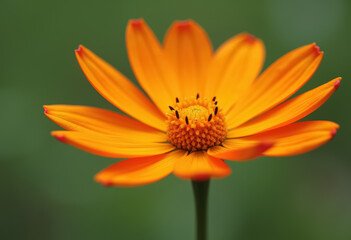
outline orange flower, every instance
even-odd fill
[[[339,86],[341,78],[337,78],[308,92],[287,100],[291,96],[308,81],[320,64],[323,54],[315,44],[306,45],[290,52],[279,59],[259,76],[265,56],[265,50],[262,41],[246,33],[240,34],[228,40],[214,53],[205,31],[193,21],[177,21],[170,27],[162,46],[143,20],[131,20],[128,25],[126,35],[127,50],[130,62],[138,81],[149,97],[147,97],[123,75],[82,45],[76,51],[76,56],[83,71],[90,82],[101,95],[130,117],[106,110],[91,107],[79,106],[57,105],[44,106],[46,116],[68,131],[55,131],[51,134],[60,141],[91,153],[107,157],[128,159],[117,163],[100,172],[94,179],[104,185],[125,186],[137,186],[157,181],[172,173],[183,179],[200,180],[224,177],[230,174],[231,170],[222,159],[237,161],[249,160],[261,156],[288,156],[304,153],[320,146],[333,138],[338,128],[338,124],[327,121],[308,121],[296,122],[315,110],[325,102]]]

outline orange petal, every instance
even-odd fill
[[[168,56],[175,70],[178,83],[181,89],[182,94],[181,97],[187,97],[194,96],[198,93],[201,93],[201,85],[203,81],[205,71],[207,69],[212,56],[212,48],[211,43],[205,31],[198,24],[191,20],[185,21],[176,21],[170,28],[164,40],[164,46],[165,52]]]
[[[219,146],[213,147],[208,150],[208,154],[214,157],[228,160],[241,161],[250,160],[256,158],[260,156],[268,149],[272,147],[272,143],[268,141],[256,141],[241,139],[228,139],[223,142],[223,147]]]
[[[306,121],[304,122],[299,122],[291,124],[286,126],[262,133],[247,137],[247,139],[259,141],[270,141],[274,142],[274,146],[266,151],[263,155],[270,156],[288,156],[300,154],[310,151],[322,145],[332,139],[336,133],[337,129],[339,128],[338,124],[332,122],[326,121]]]
[[[121,110],[133,117],[151,126],[161,130],[166,130],[165,121],[165,116],[148,99],[138,88],[119,72],[107,63],[101,59],[85,47],[81,46],[75,51],[78,62],[81,68],[89,81],[98,92],[105,98]]]
[[[128,54],[130,63],[139,82],[143,88],[163,113],[168,109],[168,106],[175,102],[175,97],[180,94],[179,87],[175,78],[175,73],[170,65],[169,61],[165,56],[165,54],[161,46],[156,37],[144,21],[145,20],[131,20],[128,24],[126,34],[126,41]]]
[[[146,142],[143,140],[139,140],[138,135],[128,137],[124,136],[115,136],[100,134],[89,132],[63,131],[55,131],[51,134],[61,142],[69,144],[75,147],[88,152],[91,153],[107,157],[120,158],[134,157],[149,156],[161,154],[171,151],[176,147],[168,143],[160,143]]]
[[[133,138],[138,135],[138,141],[153,142],[163,142],[167,141],[167,136],[163,133],[140,122],[130,118],[111,111],[92,107],[63,105],[48,105],[44,107],[45,115],[54,122],[66,130],[75,131],[90,131],[110,135],[119,136],[127,138]]]
[[[243,33],[233,37],[223,44],[216,52],[206,77],[205,88],[206,95],[209,99],[216,95],[221,106],[226,110],[228,110],[243,92],[249,88],[260,72],[265,59],[265,49],[262,41],[247,33]]]
[[[300,48],[299,48],[289,53],[282,57],[270,66],[244,94],[240,96],[236,104],[228,114],[227,119],[227,125],[229,129],[236,127],[242,124],[260,114],[270,109],[285,100],[293,94],[307,82],[317,69],[321,61],[323,54],[315,44],[311,44]]]
[[[105,169],[99,173],[95,176],[95,180],[106,186],[120,186],[125,187],[138,186],[147,184],[155,182],[167,176],[173,171],[175,162],[187,153],[183,151],[176,151],[160,155],[145,157],[135,158],[124,160],[113,165]]]
[[[231,169],[225,164],[223,160],[210,156],[206,152],[200,151],[196,151],[198,152],[193,152],[188,155],[178,159],[175,165],[174,174],[179,177],[184,179],[199,180],[206,180],[210,178],[219,178],[227,176],[231,173]]]
[[[227,138],[233,138],[251,135],[256,133],[283,126],[287,125],[300,119],[306,116],[321,106],[332,94],[339,86],[341,78],[336,78],[336,79],[298,96],[284,103],[273,109],[253,120],[228,132]]]

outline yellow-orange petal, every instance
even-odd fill
[[[228,139],[223,142],[223,147],[219,146],[213,147],[208,150],[208,154],[214,157],[228,160],[239,161],[251,160],[260,156],[268,149],[274,145],[269,141],[256,141],[241,139]]]
[[[176,75],[176,79],[180,87],[181,93],[180,97],[189,97],[194,96],[198,93],[201,93],[201,86],[203,83],[204,75],[210,62],[212,55],[212,48],[211,43],[205,31],[198,24],[191,20],[184,21],[177,21],[171,26],[166,35],[164,42],[164,49],[171,62],[171,63],[175,70]]]
[[[334,137],[339,126],[335,123],[327,121],[307,121],[303,122],[299,122],[295,123],[279,128],[269,131],[254,135],[247,138],[248,139],[258,141],[270,141],[274,142],[274,146],[266,151],[263,155],[270,156],[288,156],[300,154],[310,151],[322,145],[330,140]]]
[[[128,139],[132,139],[137,137],[137,141],[154,142],[164,142],[168,140],[166,134],[147,125],[133,119],[111,111],[93,107],[64,105],[47,105],[43,107],[45,115],[54,122],[63,128],[70,131],[89,131],[109,135],[119,136]]]
[[[225,111],[229,109],[236,101],[252,84],[261,70],[265,59],[265,48],[262,41],[247,33],[243,33],[233,37],[224,43],[216,52],[207,72],[204,85],[205,85],[205,95],[210,98],[217,96],[218,101]]]
[[[162,112],[166,112],[169,105],[175,102],[175,97],[180,94],[179,86],[175,80],[175,74],[158,40],[151,30],[143,20],[139,19],[140,20],[131,20],[128,24],[126,34],[126,44],[130,63],[139,82],[143,88]]]
[[[234,138],[251,135],[257,133],[275,128],[281,127],[287,125],[300,119],[306,116],[321,106],[335,91],[339,87],[341,78],[336,78],[336,79],[298,96],[265,113],[252,121],[251,121],[229,131],[227,137],[230,138]]]
[[[88,49],[81,45],[75,52],[79,64],[85,75],[94,88],[106,99],[114,105],[126,113],[142,122],[143,122],[153,127],[164,131],[166,128],[164,121],[165,117],[153,103],[132,83],[123,75]]]
[[[304,46],[290,52],[279,59],[263,72],[260,76],[243,95],[241,95],[233,109],[228,113],[227,120],[227,125],[229,129],[236,127],[244,123],[258,115],[270,109],[285,100],[293,94],[307,82],[317,69],[322,59],[323,54],[315,44],[309,44],[311,45]]]
[[[176,147],[168,143],[156,143],[141,141],[138,140],[138,134],[130,137],[120,136],[115,136],[100,134],[89,132],[65,131],[53,131],[52,134],[57,140],[93,154],[99,155],[107,157],[118,158],[123,158],[136,157],[149,156],[161,154],[171,151]]]
[[[174,174],[180,178],[185,179],[196,180],[200,181],[205,180],[212,178],[219,178],[228,176],[231,172],[231,169],[225,164],[223,160],[210,156],[206,152],[202,151],[197,151],[189,154],[181,158],[176,162],[174,170]]]
[[[139,186],[155,182],[162,179],[168,175],[173,171],[175,162],[187,153],[183,151],[175,151],[169,153],[153,156],[134,158],[128,159],[117,163],[103,170],[95,176],[95,180],[100,183],[106,186],[115,186],[126,187]]]

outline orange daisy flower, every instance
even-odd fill
[[[339,125],[329,121],[298,121],[321,106],[339,86],[341,78],[337,78],[308,92],[287,100],[309,80],[321,62],[323,54],[315,44],[306,45],[290,52],[279,59],[259,75],[265,58],[265,50],[262,41],[246,33],[234,36],[213,52],[210,41],[204,30],[193,21],[177,21],[170,27],[162,46],[153,33],[143,20],[130,20],[126,33],[126,41],[129,60],[138,81],[148,97],[124,76],[85,47],[81,46],[75,51],[79,64],[87,78],[97,91],[110,102],[129,116],[125,116],[111,111],[85,106],[53,105],[44,106],[45,116],[68,131],[55,131],[51,134],[62,142],[94,154],[114,158],[129,158],[113,165],[97,174],[95,180],[105,185],[124,186],[135,186],[155,182],[172,173],[183,179],[203,180],[228,176],[232,171],[223,160],[243,161],[263,156],[287,156],[305,153],[320,146],[333,138]]]

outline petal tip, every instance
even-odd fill
[[[339,78],[335,83],[334,86],[335,90],[339,88],[341,81]]]
[[[332,140],[335,136],[337,132],[337,129],[333,129],[330,134],[331,134],[331,138]]]
[[[256,42],[257,38],[254,36],[250,34],[246,34],[244,41],[250,44],[254,44]]]
[[[134,28],[136,29],[141,27],[143,20],[141,19],[131,19],[130,21],[130,25]]]
[[[114,184],[112,182],[108,181],[100,181],[100,184],[104,186],[105,187],[110,187]]]
[[[180,20],[182,21],[177,21],[177,23],[176,23],[179,30],[184,30],[189,29],[191,25],[189,20]]]
[[[315,51],[317,55],[319,55],[323,53],[324,52],[320,51],[320,47],[314,44],[314,51]]]
[[[46,106],[43,106],[44,110],[44,114],[48,114],[48,110]]]
[[[82,51],[82,45],[79,45],[77,49],[75,50],[78,54],[79,53]]]
[[[64,143],[66,141],[66,137],[64,135],[60,134],[53,134],[54,137],[59,141]]]

